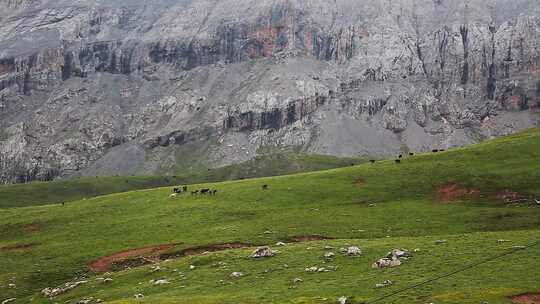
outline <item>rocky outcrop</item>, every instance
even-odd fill
[[[208,0],[105,1],[0,0],[0,182],[21,182],[75,175],[174,173],[178,161],[184,169],[195,163],[213,167],[250,159],[269,146],[275,149],[294,147],[305,152],[341,155],[380,155],[458,146],[534,126],[539,121],[540,91],[540,9],[535,0],[401,1],[342,0],[334,1],[283,0],[279,1],[228,0],[216,2]],[[123,164],[112,171],[103,169],[120,158]]]

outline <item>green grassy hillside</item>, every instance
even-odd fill
[[[76,303],[84,298],[102,299],[107,303],[337,303],[338,297],[347,296],[351,303],[371,303],[375,299],[402,288],[505,252],[513,246],[528,244],[540,240],[540,208],[533,198],[540,198],[540,128],[523,133],[452,151],[407,157],[398,165],[393,160],[319,172],[191,186],[193,190],[205,187],[219,190],[216,196],[185,195],[170,199],[171,187],[114,194],[65,204],[1,209],[0,217],[0,299],[16,297],[15,303]],[[529,292],[540,292],[540,268],[535,261],[540,251],[539,245],[491,261],[470,269],[380,300],[376,303],[511,303],[508,296]],[[248,258],[251,248],[197,255],[160,262],[161,271],[152,273],[148,265],[129,270],[105,274],[89,272],[88,265],[101,257],[131,249],[154,245],[171,244],[165,251],[176,252],[195,247],[222,243],[268,244],[281,251],[277,256],[259,261]],[[401,266],[389,269],[372,269],[371,264],[393,248],[420,249]],[[39,289],[86,277],[89,282],[49,301],[39,294]],[[339,247],[357,244],[364,251],[360,257],[346,257],[339,253]],[[332,246],[336,255],[330,262],[324,259],[324,246]],[[326,267],[330,272],[307,273],[305,267]],[[333,239],[310,242],[293,242],[313,238],[313,234]],[[385,288],[375,288],[375,284],[391,279],[396,284]],[[150,280],[167,279],[171,283],[156,287]],[[243,272],[245,276],[231,279],[231,272]],[[278,240],[289,244],[283,247],[273,246]],[[105,284],[100,278],[111,277],[113,281]],[[135,299],[134,294],[144,294],[144,299]],[[141,260],[127,261],[132,267]],[[519,203],[507,203],[519,198],[524,200]],[[302,282],[293,283],[294,278],[302,278]],[[440,245],[436,240],[447,240]],[[266,183],[268,190],[261,190]]]
[[[266,176],[275,176],[295,173],[329,169],[342,167],[363,162],[361,158],[344,158],[322,155],[309,155],[289,153],[272,155],[262,155],[246,162],[210,170],[205,169],[197,173],[193,172],[187,173],[178,172],[178,175],[171,176],[111,177],[90,177],[69,179],[50,182],[36,182],[32,183],[0,186],[0,208],[17,207],[74,201],[106,194],[123,192],[140,189],[145,189],[175,185],[208,182],[214,182]]]

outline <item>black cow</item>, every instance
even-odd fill
[[[183,186],[183,191],[186,192],[188,191],[188,187],[187,186]]]
[[[179,189],[180,188],[173,188],[173,191],[174,193],[178,193]]]
[[[266,184],[262,186],[262,190],[268,190],[268,184],[267,186]]]
[[[446,151],[444,150],[446,149],[442,149],[438,151],[443,152]]]
[[[432,150],[433,153],[436,153],[440,151],[437,149]]]
[[[218,191],[219,190],[215,190],[215,189],[211,191],[210,192],[211,195],[216,195]]]
[[[409,153],[409,156],[414,156],[415,154],[416,153],[411,153],[413,152]]]
[[[199,190],[194,190],[196,191],[191,191],[191,195],[197,195],[199,192]]]
[[[403,155],[401,154],[397,157],[401,159],[402,157],[403,159]]]
[[[210,189],[206,188],[205,189],[201,189],[200,192],[200,194],[208,194],[210,191]]]
[[[400,159],[396,159],[395,162],[395,163],[400,164],[401,162],[401,160]]]
[[[370,160],[370,163],[374,164],[376,161],[377,160]]]

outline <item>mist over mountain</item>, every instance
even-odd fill
[[[179,168],[216,167],[248,160],[261,153],[285,150],[342,156],[384,157],[402,152],[452,148],[536,126],[540,118],[540,6],[537,0],[401,0],[132,0],[0,0],[0,182],[19,182],[82,175],[174,174]]]

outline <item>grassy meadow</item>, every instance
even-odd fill
[[[102,300],[107,303],[338,303],[338,297],[346,296],[349,303],[369,303],[394,291],[507,251],[540,240],[540,207],[534,201],[540,193],[540,130],[536,128],[519,134],[497,139],[469,147],[405,157],[400,164],[389,160],[330,170],[282,176],[190,185],[190,190],[208,188],[219,190],[216,196],[186,195],[170,198],[171,187],[131,191],[69,201],[64,206],[30,198],[18,199],[16,193],[1,197],[0,225],[0,299],[17,298],[13,303],[77,303],[83,299]],[[439,280],[380,299],[375,303],[512,303],[509,296],[530,292],[540,292],[540,267],[536,262],[540,249],[539,244]],[[248,257],[253,248],[236,249],[159,261],[160,271],[152,272],[149,265],[107,273],[94,273],[87,268],[90,263],[102,257],[126,250],[154,245],[171,244],[170,253],[194,247],[236,242],[257,245],[268,245],[280,251],[275,257],[257,260]],[[372,269],[371,264],[394,248],[419,249],[402,266],[386,269]],[[46,299],[39,290],[82,278],[89,282],[53,299]],[[339,247],[359,246],[364,253],[357,257],[342,256]],[[328,272],[308,273],[304,268],[313,266],[329,268]],[[394,285],[376,289],[375,284],[391,279]],[[329,238],[306,242],[296,242],[314,235]],[[526,198],[522,203],[507,203],[507,197]],[[167,279],[170,284],[156,286],[150,280]],[[336,254],[331,260],[325,260],[324,255],[329,250]],[[231,272],[242,272],[244,277],[230,278]],[[105,277],[114,279],[107,283],[99,279]],[[285,242],[286,246],[275,246],[276,242]],[[134,298],[141,293],[145,298]],[[294,283],[296,277],[303,281]]]
[[[294,173],[331,169],[348,166],[366,161],[360,158],[337,157],[324,155],[310,155],[291,153],[282,153],[273,155],[262,155],[246,162],[213,169],[204,168],[197,172],[178,170],[177,175],[163,176],[122,176],[100,177],[84,177],[61,180],[50,182],[34,182],[26,184],[19,184],[0,186],[0,208],[21,207],[65,202],[85,199],[107,194],[125,192],[140,189],[146,189],[184,184],[225,181],[267,176],[276,176]]]

